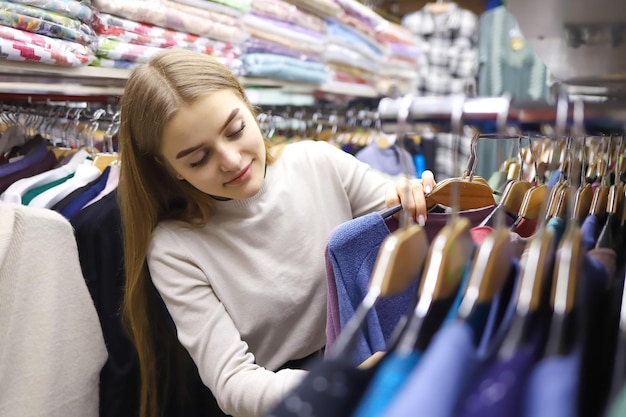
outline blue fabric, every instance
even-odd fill
[[[305,61],[286,56],[270,54],[253,53],[244,55],[241,58],[245,75],[252,77],[266,77],[278,79],[316,83],[324,83],[327,78],[326,68],[323,63]]]
[[[419,153],[414,155],[414,163],[416,171],[416,177],[421,179],[423,172],[427,169],[426,166],[426,161],[425,156]]]
[[[493,9],[502,5],[504,5],[503,4],[502,0],[487,0],[485,11],[492,9]]]
[[[453,417],[456,406],[470,386],[479,370],[487,360],[491,351],[500,339],[494,337],[500,328],[501,332],[507,329],[513,316],[515,307],[510,294],[504,295],[499,291],[491,303],[476,306],[476,313],[471,316],[472,320],[466,321],[455,320],[450,322],[437,333],[419,363],[384,415],[386,417],[400,417],[412,415],[418,410],[420,415],[432,417]],[[514,287],[519,279],[519,269],[514,261],[514,266],[508,279]],[[506,311],[502,320],[497,320],[498,312],[501,307]]]
[[[83,193],[78,196],[63,209],[62,208],[61,213],[66,219],[70,220],[90,201],[98,195],[105,187],[110,171],[110,167],[107,166],[99,178],[97,182]]]
[[[479,365],[481,359],[477,354],[474,344],[474,333],[468,322],[456,321],[441,329],[434,338],[432,343],[422,357],[419,365],[411,375],[399,393],[394,393],[393,401],[383,416],[388,417],[402,417],[416,414],[432,417],[452,416],[458,395],[465,390],[465,386],[470,382]]]
[[[328,241],[328,254],[331,261],[336,283],[341,328],[343,328],[367,293],[372,271],[382,242],[391,233],[380,213],[370,213],[347,222],[337,227]],[[406,290],[394,296],[380,298],[372,311],[368,314],[365,327],[359,336],[354,355],[355,363],[360,363],[376,352],[386,350],[388,341],[400,319],[407,311],[413,303],[417,289],[417,280]]]
[[[375,55],[382,55],[381,48],[359,33],[358,31],[354,30],[338,21],[334,19],[327,19],[327,32],[328,36],[334,36],[339,38],[349,44],[358,48],[365,48]]]
[[[536,364],[529,378],[524,410],[524,417],[574,417],[578,416],[577,409],[579,377],[581,355],[579,349],[575,349],[572,353],[566,356],[557,356],[544,358]]]
[[[353,414],[352,417],[377,417],[381,416],[397,393],[399,388],[403,386],[409,375],[418,364],[423,354],[417,350],[405,356],[394,353],[390,353],[384,360],[370,385],[364,394],[363,399]]]
[[[556,184],[559,180],[560,179],[561,171],[559,170],[555,170],[550,176],[547,182],[546,183],[547,187],[551,190]]]
[[[491,362],[481,371],[481,375],[472,382],[472,389],[463,402],[459,411],[456,415],[470,417],[500,417],[504,416],[511,417],[520,415],[523,399],[523,394],[528,375],[540,352],[542,346],[538,336],[532,342],[518,349],[511,358],[503,359],[497,359]]]
[[[585,251],[589,251],[595,247],[597,240],[602,229],[599,227],[599,220],[597,216],[593,215],[588,215],[585,219],[581,227],[582,239],[582,245]]]
[[[356,153],[354,157],[366,163],[375,169],[393,176],[404,174],[414,178],[416,177],[416,167],[410,153],[406,149],[399,147],[396,143],[386,148],[381,148],[375,141],[370,144]]]
[[[47,146],[46,142],[42,142],[41,144],[32,149],[18,161],[8,163],[0,165],[0,177],[2,177],[15,173],[24,169],[28,167],[36,164],[44,159],[48,152]]]

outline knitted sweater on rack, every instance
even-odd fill
[[[0,203],[0,416],[97,417],[99,412],[99,375],[107,357],[107,353],[97,313],[80,268],[77,246],[70,223],[58,213],[51,210],[28,207],[10,203]]]

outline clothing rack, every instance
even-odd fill
[[[412,123],[428,123],[440,125],[449,125],[454,112],[459,109],[464,124],[481,127],[484,132],[494,132],[503,123],[519,127],[523,131],[537,131],[544,125],[554,124],[557,118],[562,118],[569,127],[574,122],[574,103],[582,103],[584,107],[583,122],[584,128],[588,131],[611,133],[622,133],[626,124],[626,103],[619,101],[590,102],[578,97],[571,97],[560,105],[566,109],[566,119],[559,115],[559,99],[552,102],[517,102],[506,97],[466,97],[462,96],[442,97],[407,97],[398,99],[384,98],[379,101],[378,112],[386,127],[391,127],[405,105],[406,121]]]

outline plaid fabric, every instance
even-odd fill
[[[434,173],[436,180],[440,181],[447,178],[460,177],[467,166],[470,154],[472,136],[462,135],[457,142],[454,135],[449,133],[437,133],[436,138],[435,163]]]
[[[473,12],[459,7],[454,3],[450,3],[446,12],[434,13],[429,5],[420,10],[405,16],[402,21],[402,25],[412,32],[418,39],[423,53],[419,68],[419,79],[417,93],[421,95],[441,95],[462,94],[466,92],[468,88],[475,88],[478,65],[478,18]]]

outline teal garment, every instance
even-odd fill
[[[507,181],[507,173],[499,170],[497,170],[489,177],[488,182],[489,185],[493,191],[497,191],[500,193],[502,193],[505,185]],[[498,204],[501,198],[501,194],[495,194],[494,195],[494,199]]]
[[[529,43],[523,38],[515,18],[503,5],[489,10],[483,13],[480,18],[479,29],[478,60],[478,77],[477,86],[478,96],[489,97],[498,97],[508,92],[513,100],[524,101],[545,101],[549,96],[549,90],[547,82],[548,73],[545,65],[532,49]],[[487,176],[498,169],[497,163],[501,162],[502,141],[494,140],[481,141],[477,151],[479,163],[476,170],[477,175]]]
[[[566,226],[566,222],[564,219],[557,217],[551,217],[546,226],[546,230],[551,231],[553,234],[554,239],[553,241],[554,245],[554,249],[557,250],[561,239],[564,233]]]
[[[507,91],[513,100],[528,100],[535,101],[548,99],[549,91],[547,84],[547,70],[545,65],[532,49],[528,41],[524,39],[514,16],[503,6],[484,12],[480,19],[479,56],[478,96],[500,96]]]
[[[33,188],[26,193],[22,198],[22,204],[27,205],[36,197],[46,191],[52,188],[65,182],[74,176],[74,172],[72,174],[49,183],[44,184],[40,186]]]
[[[609,411],[606,417],[622,417],[626,416],[626,385],[615,399],[610,406]]]
[[[377,417],[381,416],[391,403],[394,398],[419,362],[423,352],[414,351],[405,356],[395,353],[391,353],[389,357],[384,360],[370,385],[363,396],[363,399],[352,416],[355,417]]]
[[[352,415],[354,417],[378,417],[382,415],[392,403],[396,396],[420,362],[423,352],[416,349],[409,354],[400,354],[396,352],[391,352],[381,365],[380,369],[376,373],[365,394],[362,401]],[[471,267],[471,261],[466,267],[461,282],[450,307],[447,312],[441,326],[443,328],[446,324],[455,322],[460,304],[462,300]],[[484,323],[472,323],[481,331]]]

